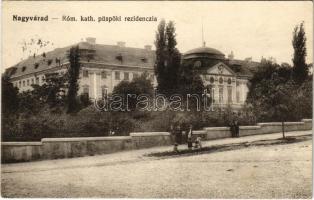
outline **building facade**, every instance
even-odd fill
[[[235,60],[232,55],[226,59],[224,54],[217,49],[209,48],[204,46],[199,48],[193,49],[187,52],[183,56],[183,63],[198,70],[201,77],[204,85],[212,96],[213,102],[212,102],[214,107],[220,107],[224,108],[229,106],[234,109],[242,108],[246,100],[247,94],[249,90],[249,86],[248,86],[250,78],[252,78],[254,69],[258,66],[259,63],[253,62],[250,60],[245,61],[239,60]]]
[[[139,76],[143,73],[147,73],[153,84],[156,85],[156,80],[154,76],[154,71],[155,53],[148,44],[143,49],[137,48],[126,47],[124,42],[118,42],[117,45],[104,45],[96,44],[96,38],[86,38],[86,41],[78,43],[80,54],[80,64],[81,68],[79,78],[79,89],[78,94],[88,94],[90,98],[100,98],[107,93],[111,93],[114,87],[122,81],[130,81],[134,78]],[[62,74],[66,72],[70,64],[67,56],[71,47],[59,48],[41,55],[36,56],[32,56],[27,59],[22,61],[14,66],[7,69],[6,72],[9,76],[14,86],[18,88],[20,92],[31,90],[33,84],[43,85],[45,82],[45,76],[50,73],[57,73]]]
[[[139,76],[143,73],[147,73],[155,88],[157,84],[154,74],[155,54],[150,45],[146,45],[143,49],[127,47],[124,42],[118,42],[117,45],[105,45],[97,44],[95,38],[86,38],[86,41],[78,43],[80,54],[80,60],[81,68],[79,78],[79,94],[88,94],[91,99],[100,98],[113,91],[114,87],[124,80],[129,81]],[[225,60],[225,55],[216,49],[205,47],[201,47],[186,52],[182,57],[182,62],[199,68],[201,77],[205,86],[210,92],[213,98],[214,106],[224,107],[229,106],[236,108],[241,108],[245,102],[248,89],[249,80],[252,76],[252,70],[258,63],[247,61],[235,60],[231,57]],[[9,74],[12,84],[18,88],[20,92],[31,90],[33,84],[41,85],[45,83],[45,76],[50,73],[57,73],[62,74],[66,72],[70,64],[67,56],[71,46],[63,48],[59,48],[41,55],[32,56],[27,59],[22,61],[14,66],[7,69],[5,73]]]

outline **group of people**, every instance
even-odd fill
[[[192,150],[192,148],[197,149],[198,149],[202,148],[201,139],[201,137],[199,136],[193,136],[193,126],[191,125],[189,125],[188,129],[186,129],[185,133],[187,145],[189,150]],[[175,127],[171,126],[171,130],[170,130],[174,139],[174,151],[178,152],[178,146],[179,144],[183,144],[185,142],[183,136],[183,131],[180,125],[178,123]],[[193,145],[194,142],[194,147]]]
[[[186,140],[188,149],[191,150],[194,148],[195,149],[200,149],[202,148],[201,137],[199,136],[193,136],[193,126],[190,124],[188,128],[185,132]],[[174,151],[178,152],[178,145],[181,144],[182,144],[186,141],[183,141],[183,132],[181,127],[180,124],[176,124],[175,126],[171,126],[170,131],[172,135],[174,138]],[[229,124],[232,138],[233,137],[239,137],[239,123],[237,119],[235,118],[233,118],[230,124]],[[194,147],[193,145],[194,142]]]
[[[239,137],[239,124],[237,119],[233,119],[230,124],[229,127],[230,125],[231,136],[234,137]]]

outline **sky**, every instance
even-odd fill
[[[2,5],[2,71],[7,68],[30,56],[29,51],[22,51],[23,41],[27,42],[34,38],[40,38],[51,43],[44,48],[39,49],[39,53],[74,44],[87,37],[96,37],[96,43],[114,45],[119,41],[124,41],[128,47],[137,47],[141,48],[148,44],[154,46],[155,34],[160,19],[174,20],[176,29],[178,48],[182,53],[194,48],[202,46],[202,23],[204,38],[207,47],[215,48],[228,55],[232,50],[236,59],[243,59],[249,57],[258,62],[262,57],[266,58],[273,57],[280,63],[284,62],[291,63],[293,52],[291,40],[294,27],[304,21],[307,43],[307,62],[311,63],[313,59],[313,4],[309,1],[280,1],[276,2],[266,1],[234,1],[224,1],[220,2],[212,1],[180,2],[159,1],[147,2],[136,1],[112,2],[98,2],[53,1],[49,2],[5,1]],[[96,22],[100,16],[119,16],[123,17],[141,16],[146,17],[153,16],[157,17],[157,22]],[[24,16],[49,16],[49,22],[27,22],[13,21],[13,15]],[[80,16],[90,16],[94,16],[95,22],[79,22]],[[79,20],[75,22],[61,21],[62,16],[74,16]],[[33,48],[38,50],[36,46],[28,45],[29,49]],[[54,20],[51,18],[59,18]]]

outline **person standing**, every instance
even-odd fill
[[[180,124],[177,124],[175,130],[175,140],[177,144],[181,144],[182,142],[182,132]]]
[[[174,141],[175,139],[174,144],[174,152],[178,152],[178,145],[180,142],[181,133],[181,129],[179,124],[176,124],[174,127],[173,131],[174,137]]]
[[[235,133],[235,137],[239,137],[239,124],[237,119],[235,119],[234,124]]]
[[[229,124],[231,135],[231,137],[235,137],[235,131],[236,133],[235,128],[234,120],[232,120]]]
[[[189,127],[189,128],[187,136],[188,149],[191,150],[193,145],[192,146],[192,142],[193,128],[191,124]]]

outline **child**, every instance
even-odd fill
[[[202,147],[201,141],[201,137],[199,135],[196,139],[195,144],[195,148],[198,149],[198,148],[201,149]]]

